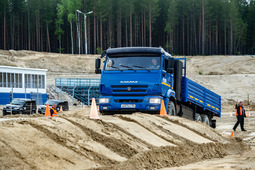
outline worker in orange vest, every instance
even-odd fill
[[[56,117],[57,115],[56,106],[55,102],[53,105],[52,103],[52,108],[50,109],[50,113],[52,117]]]
[[[236,111],[237,121],[234,127],[233,128],[234,131],[236,131],[236,129],[240,122],[241,129],[242,131],[246,131],[244,128],[244,117],[246,117],[245,111],[243,107],[243,103],[244,102],[240,101],[239,105],[236,105]]]

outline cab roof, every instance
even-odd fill
[[[165,56],[172,57],[169,53],[168,53],[161,47],[122,47],[120,48],[111,48],[107,49],[106,53],[107,55],[120,54],[124,54],[128,53],[129,54],[136,53],[153,54],[164,54]]]

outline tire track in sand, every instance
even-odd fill
[[[164,117],[156,115],[159,117],[170,122],[186,128],[203,137],[214,142],[218,142],[220,141],[206,134],[194,129],[190,127],[184,123],[183,123],[178,120],[174,120],[169,118],[170,117]],[[210,129],[210,131],[214,133],[214,136],[215,134],[218,138],[222,138],[224,139],[226,138],[222,135],[217,133],[217,131],[216,133],[214,129]],[[226,141],[228,141],[227,138]],[[211,127],[206,127],[209,128]]]
[[[191,145],[197,144],[193,142],[171,132],[165,129],[161,126],[158,125],[152,122],[152,125],[159,129],[163,132],[167,134],[168,134],[174,138],[172,140],[162,135],[160,135],[151,129],[144,125],[139,122],[138,121],[131,118],[120,115],[118,115],[116,116],[123,120],[135,123],[141,126],[155,135],[173,144],[177,146],[179,146],[184,145],[182,144],[193,146]]]
[[[25,121],[26,123],[31,125],[34,128],[43,133],[49,138],[51,139],[58,144],[70,150],[71,150],[77,154],[85,157],[91,160],[96,162],[97,163],[105,165],[109,164],[113,164],[117,162],[106,157],[100,154],[94,152],[84,147],[79,147],[86,153],[81,153],[81,152],[77,150],[73,147],[67,145],[67,139],[63,138],[52,132],[46,128],[42,126],[31,122]],[[71,162],[69,161],[68,161],[69,163]],[[75,164],[74,162],[73,164]]]
[[[21,154],[22,153],[20,153],[9,145],[8,143],[3,140],[2,141],[0,137],[0,140],[6,147],[12,151],[16,158],[18,158],[23,162],[31,168],[29,169],[37,169],[37,167],[29,163],[30,162],[26,160]],[[1,166],[0,168],[1,170]]]
[[[99,143],[100,143],[109,149],[123,157],[128,158],[129,158],[138,153],[136,150],[127,144],[122,142],[121,140],[117,139],[113,139],[100,134],[94,131],[93,130],[82,125],[81,124],[69,119],[69,118],[64,117],[60,117],[68,121],[74,125],[78,127],[85,133],[90,136],[90,138]],[[99,119],[98,121],[100,121]]]

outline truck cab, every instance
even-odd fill
[[[162,48],[136,47],[128,47],[124,48],[115,48],[106,50],[106,55],[104,67],[101,73],[101,77],[100,92],[101,96],[99,100],[99,109],[102,114],[111,114],[114,112],[144,112],[159,113],[162,100],[167,104],[171,101],[173,106],[175,103],[175,92],[173,88],[174,83],[173,70],[172,66],[174,61],[171,55],[163,50]],[[176,114],[175,110],[169,110],[169,114]]]
[[[220,117],[221,101],[220,96],[198,84],[192,81],[186,77],[186,58],[174,58],[161,47],[126,47],[124,48],[110,48],[103,53],[101,58],[104,58],[104,64],[102,72],[100,68],[101,59],[96,59],[96,73],[101,73],[101,81],[99,89],[101,96],[99,99],[99,110],[101,114],[130,113],[136,112],[159,113],[162,103],[163,101],[168,115],[180,116],[194,120],[201,121],[212,126],[216,126],[212,118],[216,116]]]

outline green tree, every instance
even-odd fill
[[[169,36],[169,40],[167,44],[167,50],[172,51],[173,51],[173,37],[174,37],[173,35],[174,29],[177,23],[177,9],[176,0],[171,0],[169,4],[168,13],[168,17],[167,22],[165,27],[165,31],[167,32]]]

